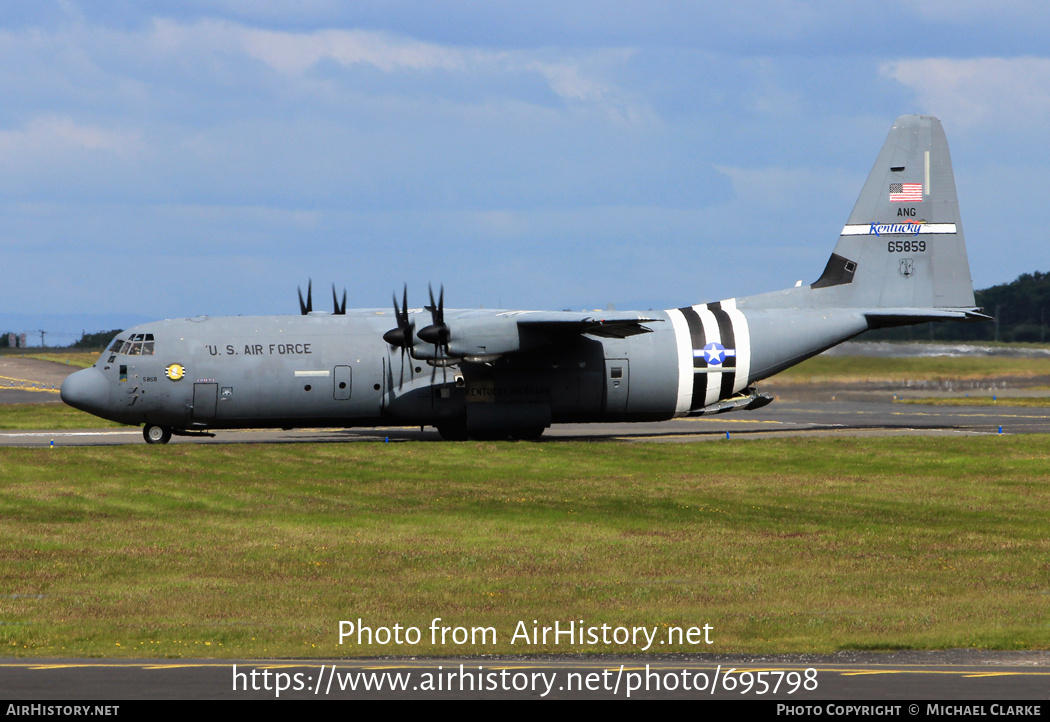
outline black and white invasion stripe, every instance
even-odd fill
[[[675,334],[679,363],[678,397],[675,415],[686,415],[729,397],[745,388],[748,382],[751,356],[749,329],[745,316],[736,306],[735,298],[718,302],[668,310]],[[725,347],[723,363],[710,363],[703,350],[712,343]]]

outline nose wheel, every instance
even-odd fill
[[[172,434],[170,427],[156,425],[150,424],[146,424],[143,429],[143,436],[147,444],[165,444],[170,441]]]

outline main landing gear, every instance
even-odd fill
[[[143,429],[143,436],[147,444],[167,444],[170,440],[172,435],[172,431],[170,427],[151,424],[146,424]]]

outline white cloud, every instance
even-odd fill
[[[579,67],[567,64],[556,64],[540,62],[530,62],[525,64],[526,68],[537,71],[546,78],[554,92],[561,97],[572,100],[589,101],[597,101],[602,99],[610,90],[608,86],[584,77],[581,73]]]
[[[103,151],[124,156],[130,155],[144,147],[138,134],[109,130],[93,126],[77,124],[72,118],[54,116],[34,118],[18,130],[0,130],[0,154],[7,156],[15,153],[46,154],[61,154],[72,150]]]
[[[223,20],[203,20],[193,23],[182,23],[167,19],[155,19],[148,35],[149,46],[159,52],[190,57],[194,54],[221,54],[229,56],[243,55],[262,62],[276,71],[291,75],[302,74],[319,62],[330,60],[345,66],[367,64],[384,71],[437,69],[460,70],[465,64],[464,51],[374,31],[333,29],[308,32],[283,31],[257,28]]]
[[[329,59],[346,66],[359,63],[368,64],[387,72],[403,69],[418,70],[434,69],[459,70],[465,66],[464,52],[433,44],[398,38],[375,32],[352,30],[328,30],[309,33],[294,33],[255,29],[236,26],[233,31],[239,36],[247,54],[266,63],[275,69],[287,73],[300,73],[324,59]]]
[[[452,73],[487,84],[496,79],[532,74],[540,76],[555,95],[567,102],[603,106],[617,116],[635,119],[648,117],[649,111],[630,99],[610,78],[633,57],[634,51],[627,49],[595,49],[574,57],[552,56],[552,51],[497,51],[441,45],[376,31],[342,29],[296,32],[254,28],[227,21],[202,21],[192,24],[182,24],[167,20],[156,20],[151,39],[152,46],[170,53],[216,53],[228,55],[243,54],[286,76],[301,77],[319,64],[328,61],[344,66],[368,65],[386,73],[436,71]]]
[[[916,92],[923,106],[923,111],[951,121],[958,126],[974,126],[995,125],[1001,127],[1035,126],[1044,128],[1050,117],[1050,59],[1035,57],[993,58],[959,59],[938,58],[903,60],[884,64],[880,69],[882,74],[899,82]]]

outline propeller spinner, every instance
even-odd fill
[[[399,309],[395,292],[393,296],[393,302],[397,326],[384,334],[382,339],[392,346],[401,348],[401,374],[399,386],[403,386],[404,380],[405,354],[410,353],[414,343],[415,323],[410,321],[407,302],[407,283],[403,292],[402,305]],[[414,377],[413,373],[410,366],[410,374]]]
[[[399,308],[395,293],[393,297],[393,302],[397,327],[388,331],[383,335],[383,339],[390,345],[404,349],[411,349],[414,344],[414,322],[410,321],[407,304],[407,283],[403,293],[402,306]]]
[[[444,346],[444,351],[447,355],[447,346],[450,336],[450,328],[444,323],[443,300],[443,284],[440,289],[438,302],[435,304],[432,288],[428,286],[430,304],[426,308],[431,314],[432,324],[422,329],[417,333],[420,339],[438,348],[439,354]]]

